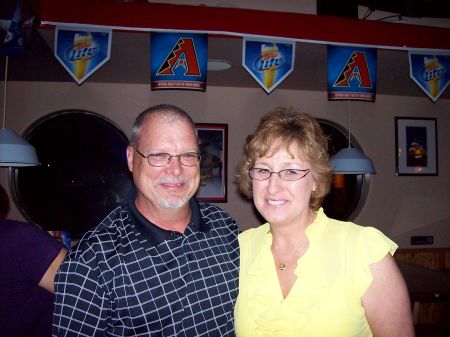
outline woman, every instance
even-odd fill
[[[347,337],[356,336],[370,336],[397,337],[414,335],[409,299],[405,283],[392,257],[397,245],[375,228],[361,226],[328,218],[324,213],[321,204],[330,187],[332,173],[327,152],[327,140],[317,122],[307,115],[279,107],[263,117],[255,133],[248,137],[243,160],[238,169],[237,178],[241,191],[254,200],[254,204],[267,223],[242,233],[239,238],[241,254],[240,291],[235,310],[236,333],[238,337],[265,336]]]

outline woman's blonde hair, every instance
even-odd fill
[[[289,150],[297,149],[299,153],[292,153],[311,165],[311,173],[316,184],[316,189],[311,195],[309,207],[316,212],[321,206],[324,198],[329,192],[332,174],[332,169],[329,162],[328,149],[328,140],[318,122],[307,114],[298,112],[290,108],[278,107],[263,116],[254,134],[248,136],[246,143],[243,157],[238,167],[236,176],[239,187],[242,193],[251,199],[253,193],[252,188],[252,181],[248,174],[249,169],[253,167],[256,159],[267,155],[271,155],[281,148]]]

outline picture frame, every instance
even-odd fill
[[[200,165],[200,185],[196,196],[198,201],[204,201],[220,203],[227,202],[227,184],[228,130],[228,124],[195,123],[195,125],[199,140],[199,147],[202,157]]]
[[[395,117],[396,161],[396,176],[438,176],[438,158],[437,135],[437,123],[436,118],[421,118]]]

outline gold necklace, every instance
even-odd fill
[[[278,257],[277,253],[276,253],[274,248],[272,246],[271,250],[278,264],[278,269],[281,271],[285,271],[286,269],[286,264],[281,262],[279,258]]]

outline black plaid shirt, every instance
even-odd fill
[[[137,210],[132,202],[119,207],[109,214],[98,227],[87,233],[65,259],[55,278],[55,309],[53,321],[53,336],[182,336],[190,337],[203,336],[234,336],[234,321],[233,312],[238,290],[239,249],[237,237],[239,229],[237,224],[227,213],[215,206],[191,200],[192,215],[190,223],[184,234],[164,230],[150,223]]]

